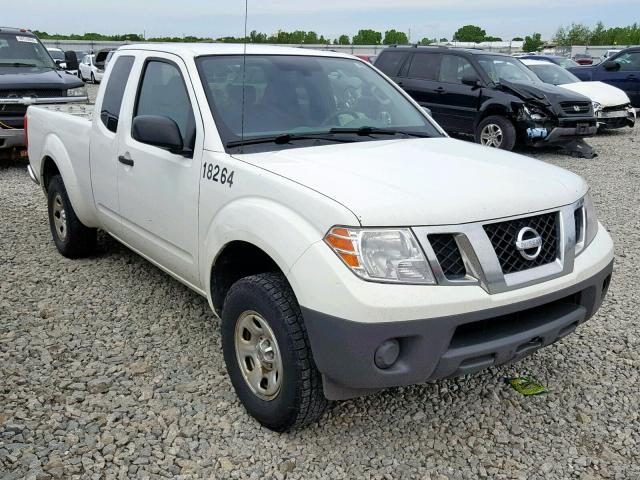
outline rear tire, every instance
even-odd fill
[[[328,404],[323,392],[321,376],[316,367],[300,309],[293,292],[285,277],[279,273],[264,273],[241,279],[234,284],[227,294],[222,313],[222,340],[224,356],[231,381],[240,400],[250,415],[267,428],[280,432],[304,426],[319,419]]]
[[[89,228],[82,224],[76,215],[69,199],[61,175],[56,175],[50,181],[48,187],[48,210],[50,227],[54,243],[61,254],[68,258],[81,258],[90,255],[95,249],[97,234],[96,229]]]
[[[496,115],[487,117],[479,123],[476,129],[475,138],[476,143],[486,146],[511,151],[515,145],[517,136],[515,128],[512,122],[506,118],[501,116]]]

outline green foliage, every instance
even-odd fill
[[[606,28],[602,22],[598,22],[593,29],[588,26],[580,23],[573,23],[569,26],[559,28],[554,36],[553,41],[558,45],[564,46],[579,45],[619,45],[623,46],[640,44],[640,24],[636,23],[623,27],[612,27]]]
[[[348,35],[344,35],[344,34],[337,39],[336,44],[343,45],[350,45],[350,39]]]
[[[448,40],[447,38],[440,38],[440,39],[439,41],[444,43],[449,41]]]
[[[522,41],[525,40],[521,37],[515,37],[511,40],[514,41]]]
[[[133,42],[142,41],[145,39],[142,35],[131,33],[119,35],[106,35],[92,32],[88,32],[82,35],[74,34],[67,35],[65,34],[50,34],[44,31],[33,30],[33,33],[41,39],[52,40],[74,40],[97,41],[128,41]]]
[[[524,41],[523,48],[523,52],[535,52],[540,50],[544,43],[541,39],[541,33],[535,33],[531,36],[526,36]]]
[[[486,36],[483,41],[488,42],[501,42],[502,40],[502,38],[500,37]]]
[[[437,43],[437,39],[435,38],[428,38],[426,37],[421,40],[420,39],[419,45],[423,45],[424,46],[429,45],[435,43]]]
[[[352,43],[355,45],[380,45],[382,40],[382,33],[369,29],[361,29],[353,38]]]
[[[479,43],[485,40],[486,35],[486,31],[478,26],[472,25],[466,25],[461,27],[454,33],[453,40],[461,42],[474,42]]]
[[[385,32],[383,43],[385,45],[405,45],[409,43],[408,37],[405,33],[400,31],[396,31],[394,28]]]

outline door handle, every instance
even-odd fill
[[[126,165],[133,167],[134,165],[134,161],[130,158],[125,157],[125,156],[122,155],[118,157],[118,161],[123,164]]]
[[[629,74],[627,77],[627,79],[635,79],[636,77],[636,75],[634,74]]]
[[[440,94],[445,93],[445,89],[443,87],[439,87],[435,89],[434,88],[434,92]]]
[[[402,81],[398,81],[396,82],[398,86],[402,87],[403,86],[403,82]]]

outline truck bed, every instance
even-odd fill
[[[93,118],[95,104],[58,104],[54,105],[39,106],[38,108],[71,115],[85,119],[91,122]]]

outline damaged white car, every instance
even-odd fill
[[[636,120],[636,113],[627,94],[622,90],[611,85],[597,81],[582,81],[570,72],[563,68],[550,62],[539,60],[531,60],[525,59],[521,61],[540,78],[543,82],[553,84],[583,95],[592,100],[595,114],[600,128],[611,128],[634,127]]]

